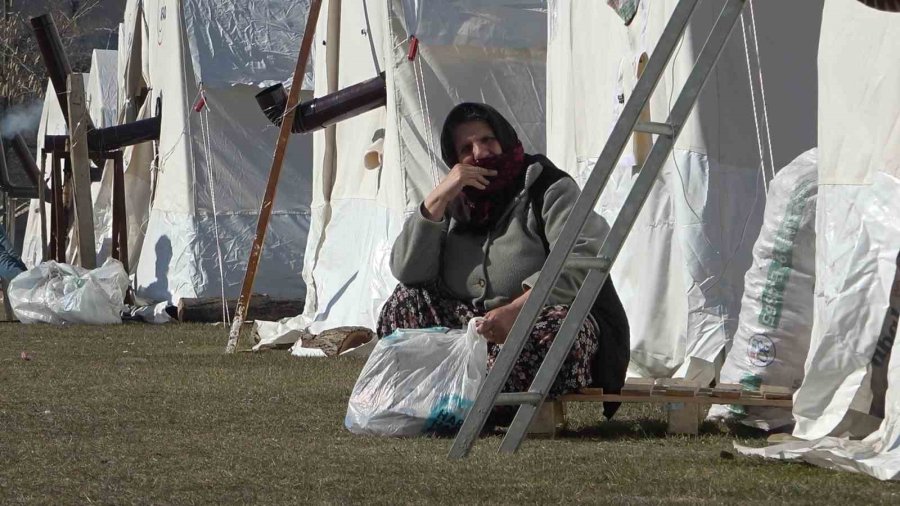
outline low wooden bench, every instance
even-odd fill
[[[746,390],[739,384],[721,384],[715,387],[702,387],[699,383],[680,379],[628,379],[619,394],[606,394],[599,388],[586,388],[552,401],[545,402],[532,424],[528,433],[536,435],[552,435],[561,427],[565,427],[565,403],[574,402],[593,402],[650,403],[666,404],[668,417],[667,433],[698,435],[700,422],[705,418],[708,406],[715,404],[776,407],[790,409],[792,405],[793,388],[764,385],[758,390]]]

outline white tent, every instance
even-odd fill
[[[277,128],[270,125],[253,98],[259,88],[290,77],[306,18],[308,1],[274,0],[247,2],[232,0],[130,0],[121,26],[118,71],[120,123],[162,114],[161,140],[127,149],[125,153],[130,265],[139,297],[175,301],[183,297],[238,295],[256,225],[259,207],[269,173]],[[285,297],[302,298],[305,289],[300,275],[310,216],[311,142],[308,136],[294,136],[290,145],[254,291]],[[108,188],[112,178],[103,179]]]
[[[782,2],[754,1],[744,12],[745,39],[739,22],[704,90],[613,269],[613,278],[630,320],[632,349],[630,375],[655,377],[674,375],[711,380],[721,353],[735,331],[746,269],[765,203],[763,176],[760,172],[761,151],[771,178],[771,167],[780,167],[815,145],[816,103],[815,59],[823,0]],[[549,157],[584,183],[635,83],[639,56],[651,53],[678,0],[643,1],[629,27],[603,1],[551,1],[548,52],[547,140]],[[719,2],[701,2],[674,59],[655,92],[650,105],[652,120],[663,122],[723,4]],[[596,210],[612,221],[636,176],[631,146],[627,148]],[[759,62],[765,89],[765,108],[759,81]],[[758,35],[749,29],[754,18]]]
[[[542,2],[518,0],[495,4],[465,0],[443,1],[366,0],[359,4],[343,3],[340,25],[339,87],[343,88],[375,76],[381,70],[386,72],[388,106],[337,124],[337,158],[334,170],[324,167],[325,135],[315,134],[312,222],[304,267],[307,294],[305,314],[289,323],[266,328],[263,335],[291,339],[290,328],[304,327],[314,320],[314,332],[343,325],[375,326],[379,308],[397,284],[388,267],[389,252],[406,216],[414,210],[447,170],[440,158],[439,130],[448,111],[461,101],[482,101],[494,105],[514,124],[528,152],[544,151],[544,122],[546,15]],[[327,93],[325,48],[329,5],[325,1],[316,35],[316,96]],[[383,162],[374,170],[365,170],[363,159],[370,145],[383,137]],[[417,56],[410,62],[407,56],[413,32],[419,41]]]

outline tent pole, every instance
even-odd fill
[[[237,345],[242,324],[248,309],[255,276],[257,271],[269,220],[274,204],[276,190],[297,106],[299,102],[299,96],[308,62],[322,0],[313,0],[310,5],[307,22],[301,43],[299,56],[292,79],[292,84],[289,93],[284,117],[281,124],[265,193],[261,204],[255,238],[252,245],[240,296],[237,303],[225,353],[233,353]]]
[[[41,228],[41,262],[48,261],[48,238],[46,204],[46,200],[47,196],[45,192],[45,188],[46,160],[47,154],[43,148],[38,148],[40,153],[40,173],[38,182],[39,204],[39,212]]]
[[[72,165],[72,179],[74,194],[76,229],[81,268],[89,269],[97,268],[94,234],[93,209],[91,200],[90,187],[90,162],[87,138],[87,132],[90,124],[82,74],[71,73],[67,77],[68,101],[67,99],[70,140],[69,148]]]
[[[341,0],[328,0],[328,14],[326,36],[326,56],[327,94],[333,94],[339,90],[339,71],[341,32]],[[325,138],[323,162],[323,185],[324,201],[330,202],[332,192],[336,175],[336,125],[332,125],[325,128]]]

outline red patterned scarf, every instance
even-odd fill
[[[474,164],[480,167],[497,171],[497,175],[489,178],[489,185],[483,190],[468,186],[464,188],[463,192],[467,199],[467,206],[470,212],[469,224],[475,228],[482,229],[489,228],[494,225],[511,200],[515,197],[521,187],[521,182],[526,165],[524,149],[518,141],[512,150],[490,158],[479,160]]]

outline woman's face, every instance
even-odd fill
[[[458,163],[473,165],[475,162],[502,154],[502,148],[493,131],[488,124],[482,121],[471,121],[458,125],[454,132],[454,144]]]

